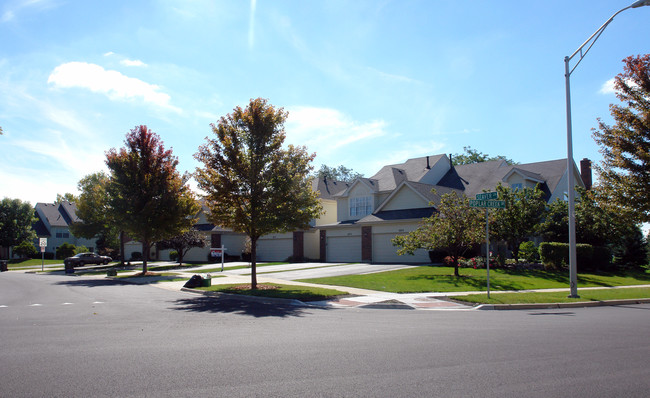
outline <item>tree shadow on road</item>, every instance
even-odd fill
[[[268,303],[253,301],[247,301],[228,298],[212,297],[203,296],[199,297],[184,298],[176,301],[171,309],[189,312],[216,313],[230,313],[251,316],[256,318],[269,317],[283,318],[292,317],[300,317],[319,310],[328,310],[328,307],[306,307],[292,304],[291,302],[283,303]]]
[[[104,286],[127,285],[132,285],[134,284],[122,281],[113,279],[102,279],[80,278],[75,278],[62,281],[54,283],[57,285],[80,286],[87,287]]]

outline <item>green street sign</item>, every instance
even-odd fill
[[[482,193],[476,194],[476,199],[479,200],[494,200],[498,199],[498,193],[496,192],[488,192],[486,193]]]
[[[494,208],[505,209],[506,205],[505,201],[503,200],[471,200],[470,198],[469,203],[470,207],[489,208]]]

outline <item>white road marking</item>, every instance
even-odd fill
[[[66,303],[62,303],[62,305],[72,305],[75,303],[64,302]]]
[[[42,306],[42,304],[32,304],[28,306],[32,307],[35,307]]]

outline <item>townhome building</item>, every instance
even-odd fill
[[[76,237],[71,233],[69,228],[72,223],[81,221],[76,214],[76,204],[68,201],[63,201],[59,203],[37,203],[35,207],[35,213],[36,221],[32,226],[38,238],[47,238],[47,246],[44,252],[49,253],[53,256],[56,254],[56,249],[64,243],[87,247],[89,251],[94,251],[96,247],[96,240]],[[39,246],[39,239],[35,239],[35,246]]]

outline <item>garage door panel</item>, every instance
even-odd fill
[[[346,236],[342,237],[327,237],[327,262],[361,262],[361,236]]]
[[[430,261],[428,251],[420,249],[416,251],[414,255],[403,255],[401,256],[397,254],[398,247],[392,245],[392,239],[401,234],[393,233],[389,233],[387,234],[373,234],[373,240],[372,244],[373,254],[373,262],[380,263],[429,263]]]
[[[284,238],[282,239],[259,239],[257,243],[257,260],[262,261],[284,261],[293,255],[293,238]]]

